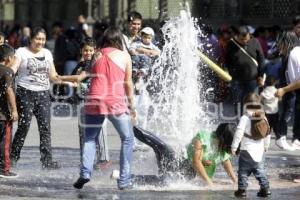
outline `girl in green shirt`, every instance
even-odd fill
[[[186,158],[179,158],[177,157],[173,148],[161,140],[151,132],[142,129],[138,127],[134,127],[134,131],[135,137],[139,139],[142,142],[148,145],[154,150],[157,160],[160,175],[166,174],[170,172],[181,172],[185,177],[195,176],[195,174],[199,174],[204,179],[208,185],[212,185],[212,177],[214,176],[217,165],[222,163],[225,170],[234,183],[236,183],[237,179],[230,160],[230,151],[231,145],[235,131],[237,125],[230,123],[221,123],[214,132],[199,131],[196,136],[192,139],[191,143],[187,145],[186,149],[188,157]]]

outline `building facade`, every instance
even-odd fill
[[[148,20],[161,21],[172,16],[177,16],[184,2],[188,2],[191,8],[192,16],[199,18],[205,23],[210,23],[216,25],[224,23],[236,24],[241,23],[245,23],[255,25],[263,25],[275,24],[282,25],[289,24],[293,16],[300,13],[300,0],[210,0],[0,0],[0,21],[3,23],[17,23],[21,25],[31,24],[34,25],[49,25],[56,21],[61,21],[68,25],[76,23],[78,15],[82,14],[89,15],[95,20],[106,20],[112,24],[121,23],[126,20],[128,12],[135,10],[141,12],[144,19]],[[89,10],[89,4],[91,9]]]

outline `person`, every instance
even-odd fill
[[[131,164],[133,153],[133,130],[130,116],[134,118],[136,115],[134,107],[133,88],[131,76],[132,76],[131,58],[127,51],[123,51],[123,36],[119,29],[110,26],[104,33],[100,50],[101,54],[97,59],[92,69],[92,78],[84,109],[85,110],[84,123],[85,143],[84,141],[83,160],[80,169],[80,176],[73,186],[78,189],[82,188],[84,184],[90,181],[93,168],[93,163],[95,155],[95,146],[96,140],[102,128],[103,123],[106,117],[111,121],[119,134],[121,139],[120,164],[120,179],[118,179],[118,188],[121,190],[132,189],[131,174]]]
[[[82,14],[80,14],[77,19],[78,24],[77,27],[77,31],[79,35],[79,41],[82,42],[85,38],[89,37],[88,32],[89,27],[87,22],[87,18]]]
[[[133,66],[133,70],[140,70],[144,72],[144,73],[148,71],[154,58],[160,55],[160,50],[157,46],[152,43],[152,40],[154,36],[154,30],[150,27],[145,27],[140,31],[141,35],[141,39],[140,41],[136,41],[132,43],[129,49],[129,53],[131,54],[132,58]]]
[[[141,39],[140,41],[136,41],[132,43],[129,49],[129,52],[132,58],[132,62],[133,72],[137,74],[141,73],[145,75],[148,73],[151,67],[154,58],[160,55],[160,50],[157,46],[152,43],[152,40],[154,36],[154,32],[152,28],[150,27],[145,27],[140,31],[141,33]]]
[[[132,43],[136,41],[139,41],[140,39],[139,31],[140,31],[142,24],[142,16],[139,12],[133,11],[128,14],[128,20],[127,18],[128,26],[128,31],[127,29],[124,35],[123,33],[124,41],[124,49],[129,49]]]
[[[5,178],[14,178],[18,175],[10,171],[11,166],[10,165],[10,157],[9,159],[10,151],[10,146],[12,134],[12,122],[18,120],[18,115],[15,96],[13,87],[14,71],[10,68],[14,62],[14,49],[8,45],[2,44],[0,47],[0,107],[0,177]]]
[[[0,45],[4,44],[5,42],[5,34],[4,33],[0,31]]]
[[[231,86],[234,104],[237,105],[242,102],[245,95],[251,92],[257,92],[258,86],[263,86],[263,68],[264,58],[263,54],[262,49],[257,39],[250,37],[249,30],[247,26],[240,26],[237,31],[237,35],[231,39],[226,48],[225,63],[233,80]],[[236,113],[243,110],[241,105],[240,109],[236,107]]]
[[[291,31],[287,31],[282,33],[278,38],[277,43],[280,53],[283,57],[283,65],[282,69],[281,76],[282,81],[279,87],[283,88],[296,81],[300,78],[299,67],[299,59],[297,55],[299,52],[300,46],[299,40],[295,32]],[[300,120],[299,110],[296,106],[300,104],[296,102],[300,99],[297,100],[297,96],[298,90],[293,93],[288,93],[283,96],[281,104],[282,104],[282,112],[280,115],[279,129],[279,133],[282,136],[278,142],[279,145],[285,141],[286,141],[286,138],[289,120],[293,117],[291,116],[294,115],[294,122],[296,122]],[[293,126],[293,132],[292,145],[289,145],[289,150],[294,150],[300,146],[300,127],[299,123],[294,123]],[[279,89],[279,93],[278,91],[276,95],[280,96],[280,91],[284,91]]]
[[[44,48],[46,40],[46,33],[44,29],[40,27],[35,27],[30,38],[29,46],[25,47],[21,47],[15,52],[16,61],[12,68],[14,73],[18,73],[16,80],[17,87],[16,92],[17,107],[19,115],[18,127],[13,139],[11,153],[10,157],[14,165],[20,158],[20,154],[28,132],[33,115],[36,117],[40,136],[40,150],[42,167],[46,169],[56,169],[60,167],[57,161],[53,161],[52,154],[51,140],[50,119],[50,109],[51,105],[50,96],[50,81],[58,83],[62,81],[59,79],[54,66],[52,54],[49,50]]]
[[[266,86],[263,90],[260,95],[261,97],[263,107],[271,129],[273,129],[274,134],[275,132],[276,140],[277,140],[281,137],[278,133],[279,113],[279,101],[278,97],[275,96],[275,94],[277,90],[275,86],[275,85],[277,82],[277,81],[274,76],[270,76],[272,75],[266,77]],[[281,148],[286,149],[281,146],[277,145]],[[277,141],[276,144],[278,143]]]
[[[82,40],[81,47],[81,55],[83,60],[76,66],[72,73],[72,76],[59,76],[63,81],[67,81],[78,82],[77,90],[73,96],[74,102],[80,106],[84,104],[84,99],[88,92],[90,86],[91,80],[90,73],[91,75],[91,69],[94,63],[96,54],[96,42],[92,37],[88,37]],[[111,164],[108,153],[107,147],[107,143],[105,139],[104,134],[100,134],[99,137],[100,144],[99,142],[96,143],[97,149],[97,166],[99,165],[100,168],[103,169],[107,167]],[[81,123],[78,123],[79,134],[80,154],[80,160],[82,161],[83,150],[84,140],[84,129]],[[82,112],[80,115],[79,122],[84,120],[83,119],[84,116]]]
[[[257,194],[257,196],[262,197],[266,197],[271,195],[269,188],[269,182],[264,171],[264,152],[268,149],[270,142],[270,134],[264,138],[256,140],[252,139],[251,128],[251,120],[262,117],[264,116],[256,114],[263,114],[260,97],[254,93],[250,93],[246,95],[243,101],[244,107],[244,113],[239,122],[233,140],[231,147],[231,151],[233,155],[237,155],[237,150],[240,144],[239,160],[238,165],[239,166],[238,173],[238,190],[233,194],[237,197],[246,197],[247,195],[246,191],[248,185],[247,181],[252,172],[258,181],[260,185],[260,190]]]
[[[144,82],[146,81],[151,69],[152,64],[154,60],[160,53],[160,51],[158,47],[152,43],[152,38],[154,37],[154,33],[153,29],[149,27],[146,27],[141,30],[141,40],[132,43],[130,47],[129,52],[131,54],[132,62],[132,67],[133,81],[134,87],[137,112],[139,115],[139,123],[145,128],[147,121],[147,117],[148,111],[147,104],[149,100],[149,96],[144,86]],[[135,141],[135,150],[142,149],[144,148]]]
[[[230,152],[230,148],[236,125],[232,123],[221,123],[216,130],[211,133],[204,130],[199,131],[189,144],[186,147],[187,157],[178,157],[176,154],[174,149],[152,133],[136,126],[134,128],[134,133],[135,137],[152,148],[156,156],[159,171],[159,175],[165,175],[171,172],[179,172],[187,178],[193,178],[197,174],[209,185],[213,185],[212,178],[215,176],[216,166],[222,163],[225,170],[234,183],[236,183],[237,179],[230,160],[231,157]]]
[[[300,36],[300,15],[298,15],[294,17],[293,22],[293,30],[298,38],[299,40]]]

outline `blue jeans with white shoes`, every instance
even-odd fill
[[[80,173],[80,177],[90,180],[93,169],[93,165],[96,151],[96,140],[101,132],[102,126],[106,116],[110,120],[120,136],[121,140],[120,163],[120,178],[118,182],[118,187],[124,187],[131,184],[131,164],[133,152],[133,143],[134,139],[133,128],[131,122],[130,116],[126,113],[118,115],[90,115],[86,114],[85,119],[85,124],[83,124],[84,128],[85,136],[83,154],[83,159],[81,164]]]

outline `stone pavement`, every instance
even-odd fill
[[[0,179],[0,199],[90,199],[178,199],[234,199],[233,192],[236,188],[228,180],[224,171],[219,168],[215,178],[215,184],[214,188],[208,188],[204,186],[199,178],[188,182],[182,180],[174,182],[167,186],[159,186],[147,181],[147,177],[151,177],[157,174],[157,168],[154,154],[151,150],[146,152],[134,152],[133,173],[136,175],[145,175],[136,186],[134,190],[128,191],[121,191],[117,190],[116,181],[110,178],[113,169],[118,169],[118,162],[120,143],[119,136],[108,122],[108,139],[110,156],[113,163],[111,167],[103,171],[95,170],[92,179],[81,191],[75,190],[72,186],[73,182],[78,178],[79,166],[79,142],[77,124],[77,117],[71,117],[67,119],[61,118],[52,118],[52,131],[53,135],[52,139],[54,159],[58,160],[62,164],[62,169],[49,171],[41,169],[39,150],[39,137],[35,120],[33,119],[32,126],[25,142],[25,146],[22,152],[20,160],[17,165],[13,170],[19,174],[18,179]],[[300,198],[300,184],[294,183],[291,180],[294,174],[300,174],[300,151],[290,152],[282,151],[274,145],[274,138],[272,142],[270,149],[267,154],[267,174],[270,180],[273,195],[268,199],[287,199],[291,200]],[[257,182],[252,176],[249,186],[249,199],[255,199],[258,188]],[[235,169],[237,165],[237,161],[235,157],[234,163]]]

